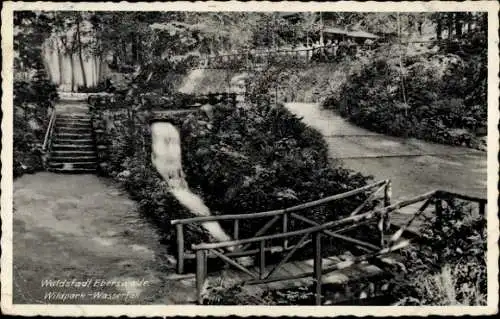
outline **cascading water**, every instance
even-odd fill
[[[184,173],[182,169],[182,160],[180,140],[180,136],[176,127],[170,123],[162,122],[158,122],[151,125],[152,141],[152,162],[159,173],[167,183],[169,192],[185,207],[191,211],[195,216],[211,216],[210,211],[201,198],[190,190],[185,179]],[[202,225],[209,233],[214,238],[219,241],[226,241],[231,240],[230,236],[225,233],[218,222],[204,222]]]
[[[195,69],[191,71],[190,71],[184,80],[181,86],[178,90],[179,92],[187,94],[192,94],[203,78],[204,73],[204,69]]]

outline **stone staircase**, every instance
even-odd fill
[[[95,173],[97,166],[97,158],[93,136],[90,115],[86,112],[65,112],[57,115],[56,118],[50,153],[48,159],[48,170],[52,172],[63,173]]]

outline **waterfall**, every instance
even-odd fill
[[[203,78],[204,73],[204,69],[195,69],[191,71],[190,71],[186,77],[185,78],[181,86],[178,90],[179,92],[188,94],[192,94],[200,83]]]
[[[176,127],[170,123],[160,122],[151,124],[152,142],[152,162],[155,168],[167,183],[169,192],[185,207],[196,216],[211,216],[210,211],[201,198],[190,190],[187,184],[182,167],[182,161],[180,140],[180,136]],[[225,232],[217,221],[201,223],[202,225],[209,233],[214,238],[219,241],[227,241],[232,239]]]

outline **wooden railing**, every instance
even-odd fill
[[[413,44],[447,44],[454,43],[446,40],[432,40],[406,41],[395,43],[383,42],[379,42],[371,44],[362,44],[352,43],[348,45],[332,44],[314,47],[304,47],[296,49],[269,49],[271,50],[256,49],[244,50],[236,53],[215,55],[202,57],[191,66],[192,69],[213,69],[250,68],[255,64],[268,64],[276,60],[277,57],[294,57],[296,61],[300,61],[307,64],[315,61],[311,58],[316,55],[320,58],[316,62],[326,62],[331,61],[337,57],[349,54],[354,54],[359,51],[381,48],[382,50],[388,46],[396,44],[404,45]]]
[[[194,244],[191,248],[195,252],[196,264],[196,285],[198,302],[203,303],[203,291],[207,275],[207,258],[219,258],[227,264],[247,274],[251,279],[244,284],[257,284],[309,277],[313,276],[315,299],[316,304],[321,304],[321,297],[322,275],[336,270],[346,268],[361,261],[376,260],[380,263],[392,263],[387,259],[381,257],[410,245],[411,241],[403,238],[403,234],[424,211],[434,202],[435,208],[436,220],[440,221],[442,210],[442,201],[454,198],[478,203],[479,213],[484,215],[487,202],[485,199],[444,191],[434,191],[420,195],[410,199],[391,204],[391,181],[381,181],[352,191],[284,209],[251,214],[198,217],[172,221],[177,230],[178,248],[178,271],[182,273],[183,261],[187,256],[184,245],[183,225],[213,221],[232,220],[234,227],[234,240],[222,242]],[[376,189],[368,198],[347,217],[322,224],[320,224],[295,212],[323,204],[336,200],[343,199],[365,192],[371,189]],[[359,248],[364,254],[322,269],[322,235],[346,242]],[[297,250],[312,243],[313,261],[313,271],[292,276],[276,276],[278,269],[288,262]],[[341,234],[371,222],[376,222],[380,240],[379,244],[370,243]],[[239,220],[272,217],[270,221],[266,224],[252,238],[238,239]],[[405,224],[396,231],[389,235],[391,213],[422,201],[422,204]],[[266,266],[266,253],[277,249],[265,245],[271,241],[279,241],[283,243],[280,250],[286,253],[282,259],[269,270]],[[259,255],[258,271],[255,272],[238,262],[237,257]],[[384,208],[372,208],[366,212],[362,212],[364,208],[376,198],[376,194],[384,190]],[[282,232],[277,234],[263,235],[279,218],[283,222]],[[311,226],[305,229],[293,230],[288,229],[290,219],[295,219],[303,222]],[[289,246],[288,241],[292,238],[298,238],[298,242],[294,245]],[[258,244],[256,249],[248,249],[254,244]],[[227,252],[229,248],[233,249]]]
[[[204,104],[208,103],[209,104],[214,105],[218,103],[227,103],[234,106],[237,104],[237,97],[242,94],[232,92],[210,92],[206,94],[196,95],[194,99],[196,103]]]
[[[188,259],[210,258],[238,257],[249,256],[258,254],[262,257],[265,252],[289,251],[291,256],[296,250],[310,242],[303,238],[296,245],[289,245],[289,236],[296,236],[301,233],[290,232],[290,219],[293,218],[307,224],[317,226],[318,224],[314,221],[299,215],[296,212],[326,204],[331,202],[366,193],[368,191],[372,190],[366,201],[361,204],[354,212],[361,212],[363,208],[375,200],[377,194],[384,190],[384,201],[385,205],[390,205],[391,189],[391,184],[389,180],[383,180],[357,189],[340,194],[330,196],[317,200],[283,209],[247,214],[241,214],[197,217],[176,220],[172,220],[170,224],[175,225],[176,230],[177,250],[177,271],[179,274],[184,272],[184,262]],[[237,249],[228,252],[222,257],[220,252],[216,249],[212,249],[208,252],[205,251],[204,246],[193,246],[191,250],[186,249],[185,245],[184,234],[185,226],[189,224],[201,224],[205,222],[213,222],[216,221],[232,221],[233,225],[233,234],[234,241],[217,243],[226,247],[236,247]],[[263,218],[271,218],[268,222],[263,225],[253,236],[252,240],[244,239],[240,239],[240,220],[261,219]],[[325,230],[329,236],[347,241],[358,246],[362,249],[372,249],[377,246],[359,240],[342,235],[341,232],[349,229],[347,228],[336,233]],[[255,239],[263,236],[265,241],[280,238],[282,239],[280,246],[251,248],[252,244],[259,241]],[[268,238],[264,236],[279,220],[282,221],[281,232],[287,236]],[[356,220],[359,216],[353,216]]]
[[[52,112],[44,139],[42,149],[45,153],[46,152],[50,149],[52,138],[52,134],[55,126],[56,114],[56,109],[52,107]]]
[[[268,64],[281,57],[291,57],[298,61],[305,63],[311,63],[314,55],[322,56],[330,59],[336,57],[357,52],[359,50],[371,49],[373,45],[363,45],[341,46],[332,44],[323,46],[294,49],[255,50],[247,50],[242,52],[204,57],[199,60],[196,64],[192,66],[193,69],[230,68],[244,67],[247,68],[251,65],[258,64]]]

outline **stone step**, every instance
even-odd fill
[[[71,150],[66,149],[62,150],[55,150],[51,152],[51,155],[58,156],[86,156],[95,155],[95,151],[91,149],[92,150],[79,150],[81,149],[75,150]]]
[[[84,150],[82,151],[94,150],[95,145],[94,147],[93,143],[83,144],[63,143],[56,143],[52,144],[52,150],[55,151],[60,150],[58,151],[71,150],[73,151],[78,150]]]
[[[90,127],[57,127],[56,125],[55,131],[58,133],[89,133],[89,135],[92,131]]]
[[[71,117],[66,116],[62,116],[58,115],[60,116],[56,116],[56,122],[66,122],[85,123],[90,123],[92,119],[91,118],[90,116]]]
[[[57,115],[56,118],[57,121],[61,120],[64,121],[77,121],[86,122],[90,122],[91,118],[91,116],[89,115],[83,114],[80,116],[75,116],[61,115]]]
[[[69,127],[88,128],[90,129],[92,127],[90,121],[72,121],[62,120],[60,121],[56,120],[56,124],[55,127]]]
[[[59,162],[60,163],[66,163],[85,162],[96,162],[98,158],[94,155],[84,156],[57,156],[53,155],[49,158],[49,162],[55,163]]]
[[[91,117],[91,115],[87,112],[80,112],[76,113],[58,113],[56,117],[59,118],[71,118],[69,119],[75,118],[79,119],[80,118],[86,118],[90,119]]]
[[[92,138],[92,134],[90,132],[88,133],[75,133],[61,132],[57,132],[56,135],[55,139],[57,140],[62,139],[70,139],[74,138],[75,140],[80,139],[90,139]]]
[[[52,168],[48,168],[49,173],[50,172],[57,173],[77,174],[92,174],[96,173],[96,169],[91,168],[91,169],[80,168],[74,169],[53,168]]]
[[[79,145],[94,145],[94,140],[89,138],[89,139],[68,138],[59,138],[55,137],[53,141],[53,144],[63,144],[68,145],[66,144]]]
[[[84,162],[55,162],[49,161],[48,166],[53,169],[96,169],[98,164],[94,161]]]

